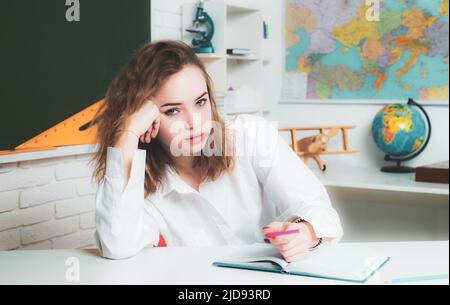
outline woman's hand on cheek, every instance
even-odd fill
[[[267,238],[273,246],[275,246],[286,261],[291,262],[299,261],[305,258],[311,249],[316,244],[317,239],[311,225],[306,222],[301,223],[281,222],[274,222],[263,228],[263,234],[274,232],[292,230],[299,230],[299,233],[290,234],[290,235],[279,236],[271,238]]]
[[[160,128],[161,120],[159,115],[153,122],[149,129],[142,135],[141,135],[140,139],[142,143],[150,143],[153,138],[154,140],[157,136]]]
[[[140,142],[145,143],[150,143],[152,139],[156,138],[159,131],[160,123],[160,112],[158,107],[150,100],[148,100],[134,113],[128,118],[125,129],[127,129],[135,133],[139,138]]]

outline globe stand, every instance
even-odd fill
[[[399,159],[391,157],[389,154],[385,156],[384,160],[390,162],[396,162],[396,166],[385,166],[381,168],[381,172],[394,173],[415,173],[415,168],[401,165],[402,162],[408,161],[416,157],[422,153],[425,149],[430,141],[432,128],[431,127],[431,121],[427,113],[423,107],[412,99],[410,98],[407,104],[411,106],[415,106],[419,108],[425,116],[428,126],[428,135],[423,146],[416,152],[410,155]]]
[[[393,166],[385,166],[381,168],[382,173],[383,172],[392,173],[415,173],[415,168],[401,165],[401,162],[403,161],[396,161],[397,163],[397,165]],[[387,161],[391,161],[393,160],[389,160]],[[385,159],[386,161],[386,158]]]

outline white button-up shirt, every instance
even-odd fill
[[[160,233],[164,238],[168,246],[200,246],[249,244],[257,242],[263,242],[262,227],[274,221],[287,221],[289,217],[300,216],[310,223],[318,237],[328,237],[338,241],[342,235],[342,228],[338,215],[331,205],[329,197],[323,185],[295,153],[278,133],[276,126],[257,116],[240,115],[226,125],[235,133],[236,161],[235,166],[231,174],[224,172],[214,181],[203,182],[197,191],[182,180],[169,166],[162,187],[155,193],[144,199],[144,186],[146,150],[138,149],[134,153],[129,181],[123,191],[124,173],[122,152],[120,148],[108,147],[105,174],[105,178],[99,186],[96,196],[96,239],[103,256],[115,259],[130,257],[138,253],[142,248],[158,245]]]

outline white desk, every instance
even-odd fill
[[[147,249],[132,259],[117,261],[100,258],[96,250],[62,250],[28,251],[0,252],[0,284],[74,284],[66,280],[66,260],[71,257],[78,258],[80,267],[80,284],[206,284],[210,285],[221,284],[345,284],[347,283],[273,273],[215,267],[210,264],[214,261],[225,257],[239,248],[233,247],[217,247],[191,248],[174,247]],[[449,242],[371,243],[354,243],[355,251],[362,248],[377,249],[383,249],[384,253],[391,256],[391,260],[380,272],[371,283],[380,283],[389,279],[409,277],[425,276],[449,273]],[[448,279],[414,283],[435,284],[449,284]]]

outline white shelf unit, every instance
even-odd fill
[[[343,167],[339,168],[335,167],[323,172],[314,167],[312,170],[325,186],[353,189],[361,189],[378,191],[411,193],[435,195],[449,196],[449,185],[447,184],[416,182],[414,173],[401,174],[397,174],[381,172],[378,168],[358,167]]]
[[[348,242],[373,241],[407,241],[430,240],[448,240],[449,232],[449,184],[442,184],[415,182],[415,173],[409,174],[394,174],[381,172],[379,168],[363,167],[343,167],[335,166],[327,168],[326,172],[321,172],[314,163],[310,163],[312,170],[326,188],[334,208],[339,212],[344,230],[343,241]]]
[[[205,65],[214,82],[216,92],[226,93],[230,85],[238,89],[244,87],[252,94],[253,98],[247,100],[243,103],[234,103],[228,94],[225,99],[222,109],[222,113],[228,116],[242,113],[262,115],[270,110],[271,101],[264,99],[264,68],[266,63],[270,61],[270,56],[263,52],[263,46],[269,43],[263,36],[263,29],[264,11],[260,2],[240,1],[211,0],[205,2],[205,10],[214,21],[215,31],[212,41],[215,50],[215,54],[197,54]],[[190,45],[194,36],[185,30],[191,27],[196,14],[197,0],[183,4],[182,11],[182,40]],[[245,48],[251,50],[251,54],[246,56],[228,55],[226,50],[230,48]]]

